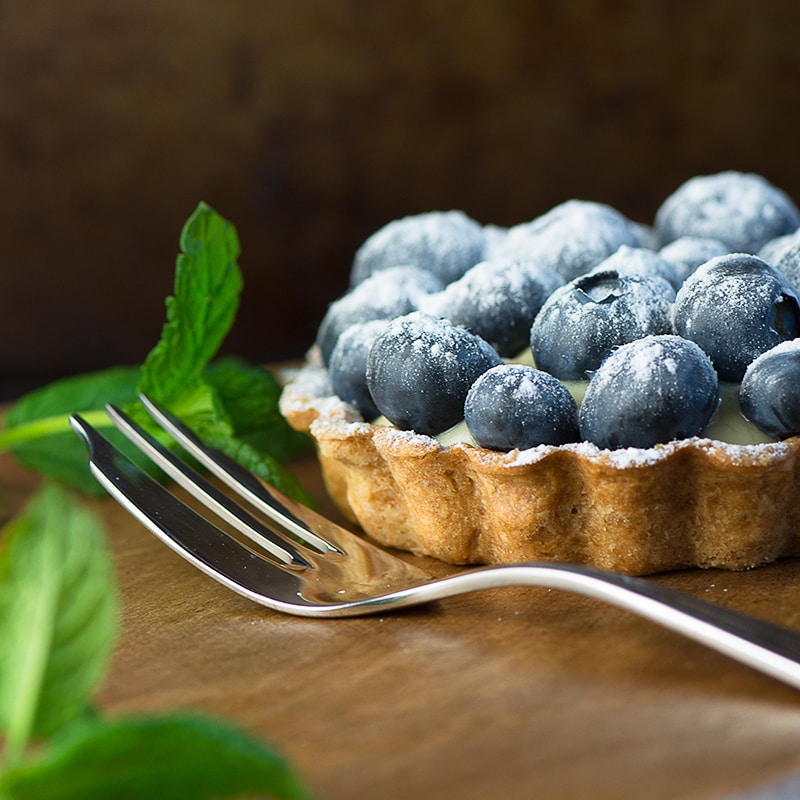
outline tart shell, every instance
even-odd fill
[[[588,443],[499,453],[464,443],[444,446],[431,437],[363,422],[356,410],[333,395],[326,370],[313,360],[289,376],[281,398],[281,411],[292,427],[312,435],[327,489],[340,511],[377,542],[390,547],[434,557],[452,564],[493,564],[547,561],[581,563],[636,575],[693,567],[741,570],[800,553],[800,436],[773,444],[731,445],[697,437],[646,449],[602,450]]]

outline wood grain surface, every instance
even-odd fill
[[[315,620],[287,617],[261,608],[232,593],[189,566],[108,499],[96,503],[107,522],[124,600],[122,637],[99,703],[107,714],[123,714],[190,708],[228,717],[281,748],[323,799],[478,798],[729,798],[778,781],[800,769],[800,693],[657,626],[603,604],[552,590],[497,590],[446,601],[421,609],[362,619]],[[686,571],[653,579],[705,598],[800,629],[800,560],[791,560],[745,573]],[[5,456],[0,462],[4,519],[22,504],[37,480]],[[331,515],[314,461],[298,463],[295,470]]]

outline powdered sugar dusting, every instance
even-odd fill
[[[607,205],[590,201],[570,200],[557,206],[533,221],[512,227],[503,240],[497,243],[493,249],[495,256],[515,259],[528,259],[542,264],[561,274],[565,280],[570,280],[593,269],[605,258],[615,252],[622,245],[639,246],[640,238],[637,228],[619,212]]]
[[[511,356],[527,345],[532,322],[544,302],[564,281],[553,270],[533,262],[498,259],[482,262],[468,270],[460,279],[450,284],[441,292],[429,295],[420,302],[420,309],[432,315],[445,318],[472,331],[486,340],[504,356]]]
[[[683,236],[666,245],[659,251],[659,255],[665,260],[671,263],[681,283],[687,279],[697,268],[712,258],[729,253],[728,247],[718,240],[705,237],[689,236]]]
[[[367,277],[384,269],[401,265],[407,265],[431,272],[445,283],[457,279],[469,268],[483,259],[486,246],[486,237],[482,226],[460,211],[436,211],[405,217],[388,223],[368,238],[356,253],[351,274],[351,285],[357,285]]]
[[[788,196],[758,175],[729,171],[713,175],[697,176],[688,180],[663,202],[656,215],[656,229],[664,245],[682,236],[697,236],[717,239],[725,244],[731,252],[757,253],[769,240],[796,230],[800,225],[800,213]]]
[[[667,281],[675,290],[679,287],[682,279],[674,265],[655,252],[645,248],[623,245],[595,268],[599,271],[606,270],[614,270],[621,275],[646,275],[655,276]]]
[[[614,450],[604,450],[589,442],[582,442],[563,445],[559,448],[544,446],[514,453],[510,466],[519,466],[533,463],[550,454],[555,449],[573,453],[586,460],[600,463],[615,470],[624,470],[651,467],[671,457],[683,450],[699,450],[709,456],[737,467],[754,466],[764,466],[787,457],[792,450],[787,442],[766,443],[754,445],[736,445],[698,437],[692,437],[683,440],[657,445],[651,448],[622,448]]]
[[[605,355],[615,347],[651,334],[664,334],[672,331],[672,303],[675,292],[666,281],[656,276],[634,275],[622,276],[614,270],[602,270],[580,277],[556,290],[543,306],[532,327],[531,338],[534,360],[541,368],[563,380],[582,379],[599,366]]]
[[[328,308],[319,327],[317,338],[324,360],[328,361],[341,334],[350,326],[378,319],[392,319],[415,310],[425,295],[442,290],[443,283],[431,273],[414,267],[398,266],[385,269],[367,278],[353,289],[333,302]]]

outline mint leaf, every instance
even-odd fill
[[[5,428],[0,434],[0,451],[9,449],[21,464],[50,478],[67,484],[88,494],[100,496],[105,492],[86,468],[86,447],[69,427],[69,414],[79,412],[95,426],[110,426],[110,422],[102,410],[108,401],[123,406],[134,401],[140,373],[140,367],[118,367],[60,380],[26,395],[15,404],[5,417]],[[108,436],[131,457],[143,464],[123,435],[110,430]]]
[[[30,421],[68,413],[79,410],[102,409],[106,402],[125,402],[134,397],[141,369],[137,366],[123,366],[66,378],[56,381],[45,387],[30,392],[11,409],[4,420],[9,428],[24,424]]]
[[[5,734],[7,763],[16,762],[31,739],[49,736],[84,717],[92,694],[104,675],[117,630],[117,594],[104,539],[104,529],[98,517],[61,487],[47,483],[37,491],[23,511],[7,526],[0,551],[0,635],[3,646],[0,656],[0,728]]]
[[[179,798],[183,800],[240,797],[276,798],[282,800],[307,800],[312,796],[300,779],[275,751],[226,722],[185,714],[167,717],[108,720],[74,729],[37,759],[7,772],[0,780],[0,794],[12,800],[141,800],[145,798]]]
[[[278,404],[282,388],[271,372],[237,358],[228,357],[210,364],[204,374],[205,379],[215,390],[231,423],[234,437],[281,462],[289,461],[308,450],[310,446],[310,437],[292,429],[280,412]]]
[[[180,239],[181,254],[177,257],[173,295],[166,300],[167,319],[158,343],[146,358],[139,385],[141,392],[160,402],[173,403],[185,392],[190,392],[200,383],[203,370],[216,353],[232,325],[238,308],[238,300],[242,285],[242,277],[236,260],[240,252],[239,241],[234,227],[202,202],[184,226]]]

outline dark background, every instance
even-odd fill
[[[353,251],[370,232],[394,217],[434,209],[460,208],[481,221],[508,224],[523,221],[570,197],[606,201],[639,221],[650,221],[663,198],[691,175],[733,169],[759,172],[800,199],[800,3],[787,2],[564,0],[405,0],[399,3],[356,0],[71,0],[0,0],[0,398],[61,375],[141,360],[160,334],[181,225],[202,199],[236,224],[241,240],[245,289],[239,318],[225,348],[260,362],[302,356],[328,303],[344,290]]]

